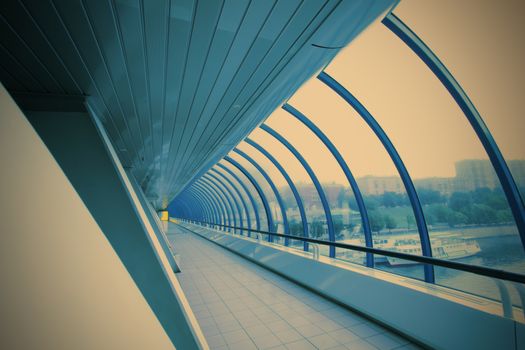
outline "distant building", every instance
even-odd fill
[[[454,180],[455,182],[455,191],[471,191],[477,188],[487,188],[494,189],[499,185],[499,181],[494,170],[492,165],[489,160],[476,160],[471,159],[467,160],[462,160],[455,163],[456,176]]]
[[[469,159],[459,161],[455,163],[456,177],[434,177],[418,179],[413,180],[415,187],[434,190],[439,192],[444,195],[449,195],[453,192],[466,192],[474,190],[478,188],[488,188],[493,189],[500,186],[499,180],[490,161],[486,160]],[[369,175],[356,179],[363,195],[381,195],[386,192],[405,193],[405,188],[400,178],[396,176],[384,176],[382,177]],[[525,160],[511,160],[507,163],[516,182],[520,187],[525,187]]]
[[[404,186],[400,178],[396,176],[377,177],[368,175],[357,179],[357,183],[363,195],[380,195],[386,192],[404,193],[405,191]]]
[[[510,169],[515,181],[517,185],[523,188],[525,188],[525,160],[509,160],[507,163]]]
[[[444,195],[449,195],[455,192],[465,192],[472,191],[478,188],[488,188],[493,189],[499,187],[499,180],[489,160],[479,160],[470,159],[459,161],[455,163],[456,177],[433,177],[417,179],[413,179],[414,184],[417,189],[428,189],[436,191]],[[366,196],[373,195],[381,195],[386,192],[405,193],[405,187],[399,176],[373,176],[369,175],[356,179],[361,193]],[[314,207],[321,208],[322,205],[318,194],[313,184],[298,183],[296,186],[305,206],[309,208]],[[338,207],[338,198],[341,191],[349,191],[349,187],[334,183],[323,183],[322,185],[328,201],[332,208]],[[525,187],[525,160],[510,160],[508,165],[517,184],[521,187]],[[282,188],[282,196],[292,203],[296,202],[288,187]]]
[[[455,178],[439,177],[430,177],[432,178],[413,179],[414,185],[417,189],[423,188],[421,189],[426,189],[433,190],[439,192],[444,195],[449,195],[455,191]]]

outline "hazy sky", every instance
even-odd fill
[[[378,21],[364,32],[335,58],[326,70],[353,93],[372,113],[393,141],[413,178],[437,176],[454,176],[454,162],[461,159],[487,159],[486,154],[463,114],[443,86],[405,44]],[[414,30],[441,59],[467,92],[491,130],[503,153],[509,159],[525,159],[525,141],[523,137],[525,121],[522,115],[525,75],[522,62],[525,62],[525,26],[522,21],[524,5],[519,1],[437,1],[403,0],[394,12]],[[396,171],[380,143],[356,113],[343,101],[321,82],[314,78],[308,82],[290,99],[290,103],[312,119],[330,138],[340,150],[356,176],[373,175],[395,175]],[[320,142],[312,138],[306,128],[282,110],[277,110],[266,122],[286,136],[304,155],[316,170],[321,181],[346,183],[342,173]],[[279,159],[284,161],[294,175],[294,181],[307,181],[307,175],[291,157],[283,155]],[[284,150],[259,130],[252,136],[278,155]]]

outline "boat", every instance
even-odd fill
[[[457,237],[448,237],[444,238],[436,237],[431,239],[432,254],[434,258],[446,260],[453,260],[472,256],[478,254],[481,250],[477,241],[470,239],[469,240]],[[397,236],[382,236],[374,237],[373,244],[374,248],[414,255],[423,255],[418,235],[399,235]],[[375,255],[374,260],[376,264],[387,264],[391,266],[398,266],[419,264],[415,262],[398,258],[385,256]],[[342,258],[352,261],[362,261],[364,258],[364,254],[348,250],[342,253]],[[364,239],[349,239],[342,242],[355,245],[365,245]]]

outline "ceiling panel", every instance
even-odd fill
[[[66,95],[85,95],[87,102],[106,128],[124,165],[131,170],[157,208],[165,207],[174,196],[222,157],[297,89],[305,81],[330,61],[336,53],[372,21],[391,7],[396,0],[348,0],[344,1],[298,0],[157,0],[153,1],[137,0],[3,0],[0,5],[0,78],[9,91]]]

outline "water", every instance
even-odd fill
[[[476,227],[455,231],[431,232],[432,236],[451,235],[475,239],[481,248],[481,252],[473,256],[455,260],[463,263],[494,268],[518,273],[525,274],[525,256],[522,245],[515,226],[498,226],[494,227]],[[435,267],[435,278],[437,284],[464,291],[496,300],[501,300],[499,288],[495,280],[491,278],[446,268]],[[421,265],[416,265],[397,267],[392,267],[385,265],[377,268],[394,273],[419,279],[423,279],[423,269]],[[514,283],[505,282],[514,305],[522,305]]]

